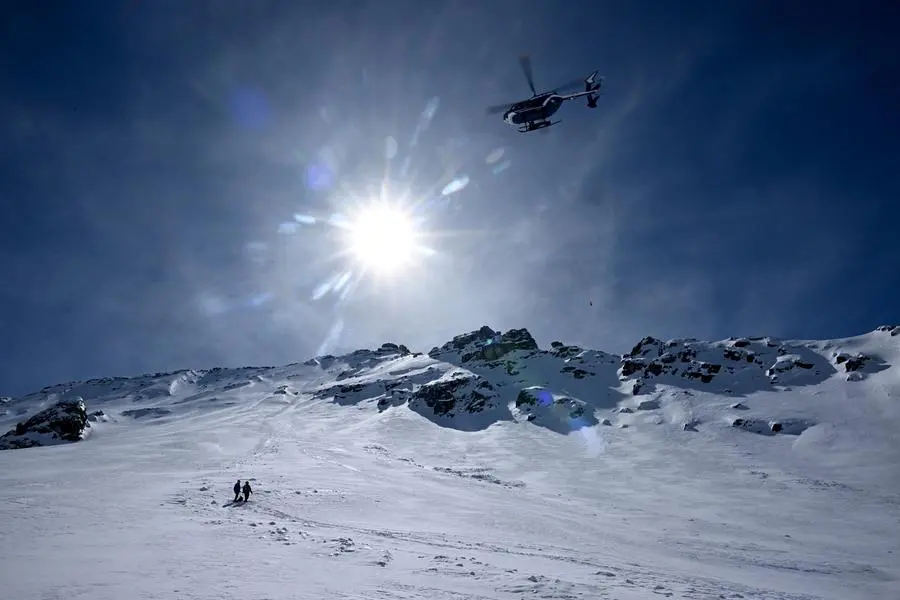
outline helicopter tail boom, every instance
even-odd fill
[[[587,98],[587,106],[590,108],[596,108],[599,99],[600,91],[603,82],[603,78],[598,76],[598,72],[596,70],[584,79],[585,91],[559,96],[564,100],[570,100],[586,96]]]

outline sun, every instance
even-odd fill
[[[409,212],[387,202],[381,201],[362,206],[350,217],[345,231],[348,239],[349,250],[356,260],[368,271],[378,275],[393,275],[412,265],[420,252],[419,240],[421,233],[417,222]]]

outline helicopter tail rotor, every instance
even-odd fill
[[[520,55],[519,59],[521,67],[523,71],[528,82],[530,88],[534,96],[537,96],[537,94],[533,79],[533,76],[531,60],[529,55]]]

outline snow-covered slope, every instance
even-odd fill
[[[0,469],[0,588],[8,598],[381,598],[476,599],[531,598],[900,598],[900,328],[888,327],[843,340],[784,342],[768,338],[739,338],[715,342],[644,339],[625,357],[557,343],[540,350],[526,329],[497,333],[485,327],[421,354],[396,344],[284,366],[168,373],[63,384],[0,403]],[[246,504],[231,505],[231,485],[249,477],[256,492]]]

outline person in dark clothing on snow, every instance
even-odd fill
[[[234,483],[233,489],[235,496],[233,502],[238,502],[240,499],[242,489],[241,488],[241,482],[239,478],[235,484]]]
[[[245,502],[248,501],[252,491],[249,481],[245,481],[242,489],[243,493],[243,498]]]

